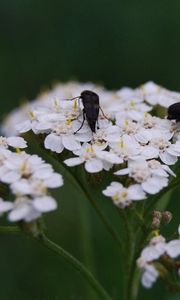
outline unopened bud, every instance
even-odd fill
[[[162,217],[162,213],[159,211],[158,210],[154,210],[152,213],[152,217],[155,218],[159,219],[160,221]]]
[[[152,225],[151,223],[151,228],[154,230],[159,228],[161,224],[161,223],[160,219],[156,218],[153,218]]]
[[[162,213],[162,220],[163,222],[168,224],[168,222],[169,224],[172,219],[172,217],[173,217],[171,212],[170,211],[166,211]]]

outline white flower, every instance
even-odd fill
[[[150,194],[154,194],[159,192],[162,188],[168,185],[168,178],[169,174],[175,176],[175,175],[170,169],[168,166],[162,164],[156,160],[152,160],[146,161],[146,160],[142,158],[142,159],[133,160],[129,160],[128,163],[128,168],[122,169],[118,171],[117,171],[113,174],[120,175],[128,175],[134,179],[137,183],[140,183],[144,191]]]
[[[142,285],[146,288],[151,288],[152,286],[155,282],[159,276],[159,274],[155,267],[152,265],[147,265],[144,271],[141,279]]]
[[[174,103],[178,101],[179,97],[179,93],[176,93],[168,90],[158,85],[157,85],[153,82],[148,82],[143,85],[140,87],[143,96],[146,101],[152,105],[156,105],[158,104],[162,106],[167,107]]]
[[[43,195],[47,193],[48,188],[57,188],[63,185],[63,180],[61,175],[56,173],[52,173],[49,177],[45,178],[39,178],[39,179],[32,176],[31,178],[27,179],[24,178],[19,180],[18,181],[11,184],[11,189],[14,194],[23,195],[31,195],[35,196],[39,195]]]
[[[129,205],[132,201],[136,201],[145,199],[145,194],[142,189],[140,185],[136,184],[129,186],[131,187],[125,188],[121,183],[117,182],[112,182],[104,191],[103,189],[103,194],[109,197],[111,197],[115,205],[119,206],[119,207],[123,208]]]
[[[124,161],[115,154],[107,151],[100,150],[102,149],[96,144],[91,144],[93,145],[88,144],[84,144],[82,148],[78,151],[74,152],[76,154],[80,156],[78,157],[70,158],[65,160],[64,163],[68,166],[75,166],[80,164],[85,163],[85,168],[87,172],[94,173],[102,171],[103,169],[108,170],[114,164],[119,164],[123,162]]]
[[[26,148],[27,146],[27,142],[21,137],[11,137],[5,138],[7,137],[0,136],[0,147],[2,147],[6,149],[7,147],[8,149],[8,146],[15,148]]]
[[[147,288],[150,288],[156,280],[160,274],[156,268],[154,262],[157,262],[163,255],[168,256],[172,259],[174,259],[179,256],[180,256],[180,239],[177,239],[166,242],[165,238],[161,235],[159,235],[154,237],[150,240],[149,245],[145,247],[142,251],[140,256],[137,260],[137,264],[138,266],[142,271],[142,276],[141,281],[143,286]],[[178,231],[179,233],[179,229],[178,227]]]
[[[94,134],[93,132],[93,139],[95,143],[106,141],[107,143],[107,144],[111,142],[119,142],[120,136],[121,136],[121,132],[120,127],[115,125],[109,124],[105,127],[101,127],[99,124],[99,130],[98,128]]]
[[[1,197],[0,200],[0,215],[3,214],[3,213],[8,211],[12,209],[13,207],[13,203],[9,201],[4,201]]]
[[[86,126],[81,130],[74,134],[80,127],[81,126],[81,122],[79,122],[75,120],[76,121],[71,121],[63,123],[54,124],[52,131],[49,135],[47,135],[44,141],[45,148],[55,152],[60,153],[64,150],[64,148],[68,149],[70,151],[74,151],[81,148],[81,143],[79,142],[86,142],[92,139],[92,134],[88,127]]]
[[[118,143],[110,143],[110,144],[112,151],[113,152],[124,160],[128,160],[130,158],[134,158],[134,159],[139,155],[141,151],[141,147],[137,141],[136,142],[135,138],[126,134],[121,137],[120,138]]]
[[[171,258],[175,258],[180,255],[180,241],[178,238],[177,240],[173,240],[167,243],[166,248],[166,252]]]
[[[40,217],[42,213],[48,212],[57,209],[57,204],[53,197],[47,196],[42,196],[44,197],[39,197],[32,199],[31,199],[27,197],[21,197],[17,198],[10,213],[9,212],[8,218],[10,221],[15,222],[22,220],[29,222]]]
[[[148,105],[147,104],[142,102],[142,98],[138,97],[129,97],[131,98],[125,100],[123,104],[121,102],[121,105],[116,111],[115,117],[117,126],[118,125],[122,125],[121,124],[122,119],[124,121],[128,119],[129,120],[139,121],[143,119],[144,115],[145,112],[149,112],[152,108]]]
[[[24,220],[25,222],[29,222],[40,217],[43,213],[57,209],[57,204],[54,198],[49,195],[49,189],[59,187],[63,185],[63,179],[61,175],[57,173],[55,173],[51,165],[44,162],[39,156],[27,154],[26,152],[12,152],[5,147],[0,147],[0,182],[3,182],[9,185],[10,192],[15,199],[13,202],[5,201],[0,198],[0,214],[7,212],[8,214],[8,219],[13,222]],[[10,140],[15,146],[23,141],[18,137]]]
[[[174,133],[168,132],[170,133],[166,132],[164,134],[160,131],[154,130],[153,135],[148,145],[147,145],[143,147],[142,148],[141,154],[148,159],[160,157],[161,161],[166,164],[168,165],[172,165],[176,163],[177,161],[177,157],[179,157],[180,155],[180,141],[175,142],[177,143],[171,144],[170,139],[172,138],[173,134]]]

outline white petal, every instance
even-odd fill
[[[52,166],[51,166],[47,164],[43,166],[39,168],[40,169],[34,171],[33,176],[34,178],[41,179],[45,179],[51,176],[53,172]]]
[[[97,157],[101,159],[106,160],[111,163],[114,164],[118,164],[123,163],[123,159],[120,157],[119,157],[115,154],[110,152],[104,151],[97,151],[96,154]]]
[[[159,192],[162,188],[168,185],[168,179],[165,177],[159,178],[161,177],[151,177],[153,178],[149,178],[144,182],[142,183],[142,187],[144,191],[150,194],[155,194]]]
[[[164,243],[160,243],[161,245],[157,247],[153,245],[148,246],[145,248],[143,250],[141,254],[141,258],[147,262],[151,262],[151,261],[159,259],[160,256],[163,255],[166,250],[166,244]]]
[[[177,161],[177,157],[172,155],[165,151],[165,152],[160,153],[159,156],[161,158],[162,162],[168,165],[174,165]]]
[[[35,129],[36,127],[36,130],[40,133],[41,131],[41,133],[45,132],[50,129],[52,128],[52,123],[48,122],[39,122],[38,124],[37,122]]]
[[[11,183],[11,188],[13,192],[13,193],[17,194],[17,193],[22,195],[26,195],[31,194],[32,190],[31,186],[28,180],[24,179],[20,179],[22,180],[16,182],[12,184]]]
[[[21,137],[8,137],[7,140],[8,145],[15,148],[26,148],[27,146],[27,142]]]
[[[26,204],[22,204],[24,205],[20,205],[16,208],[11,211],[8,216],[9,221],[13,221],[11,222],[18,221],[24,219],[25,219],[25,218],[29,213],[31,210],[30,206]]]
[[[106,135],[105,140],[109,142],[119,142],[121,134],[120,136],[120,130],[119,126],[113,125],[112,126],[108,127],[106,131]]]
[[[150,146],[145,146],[143,147],[142,148],[141,155],[143,155],[146,159],[150,159],[155,158],[159,156],[159,150],[157,148]]]
[[[35,208],[36,209],[41,212],[46,212],[54,210],[57,208],[57,204],[54,198],[53,198],[49,196],[45,196],[43,197],[39,197],[34,199],[33,201],[33,205]]]
[[[21,177],[21,175],[15,171],[10,171],[6,173],[2,176],[1,180],[5,183],[12,183],[18,181]]]
[[[117,182],[111,182],[111,184],[110,185],[106,187],[106,189],[102,191],[103,194],[107,196],[112,197],[117,193],[122,191],[123,187],[123,185],[121,183]]]
[[[31,121],[29,120],[25,120],[27,121],[23,121],[23,122],[18,124],[15,126],[16,130],[20,133],[24,133],[29,131],[30,129],[31,131]]]
[[[75,137],[76,141],[84,142],[88,142],[91,141],[92,137],[92,132],[89,131],[84,133],[79,133],[75,134]]]
[[[140,184],[133,184],[135,185],[131,185],[128,189],[128,194],[131,200],[142,200],[146,198],[146,195],[143,190]]]
[[[175,258],[180,255],[180,240],[174,240],[170,241],[169,243],[167,243],[166,247],[166,251],[168,255],[172,258]]]
[[[44,181],[45,185],[49,188],[55,188],[59,187],[63,185],[63,179],[61,175],[59,174],[54,174],[49,178],[48,178]]]
[[[62,135],[62,142],[65,148],[71,151],[73,151],[81,148],[81,146],[80,142],[76,141],[75,136],[76,135]]]
[[[162,167],[166,172],[175,177],[176,177],[176,174],[166,165],[162,165]]]
[[[102,171],[103,167],[103,165],[102,161],[99,160],[95,158],[92,159],[85,162],[85,167],[86,171],[90,173],[94,173]]]
[[[154,266],[150,265],[146,268],[146,269],[142,276],[142,277],[141,281],[143,286],[147,288],[151,288],[154,282],[155,282],[159,275],[158,271],[156,270]]]
[[[135,136],[136,140],[140,143],[145,144],[147,144],[150,140],[152,137],[151,133],[147,130],[145,129],[140,130],[136,135],[135,133]]]
[[[13,207],[14,206],[12,202],[8,201],[3,201],[0,197],[0,213],[6,212],[12,209]]]
[[[113,173],[116,175],[125,175],[129,174],[130,171],[129,168],[125,168],[123,169],[122,169]]]
[[[63,151],[64,147],[62,143],[61,137],[51,133],[52,134],[50,134],[45,138],[44,143],[46,149],[50,149],[52,151],[57,153],[61,153]]]
[[[71,158],[64,160],[64,162],[65,164],[70,167],[75,166],[76,166],[83,163],[84,161],[85,160],[79,157],[73,157],[75,158]]]

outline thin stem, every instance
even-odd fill
[[[148,229],[148,228],[145,223],[143,218],[144,217],[140,215],[136,208],[137,207],[133,207],[132,209],[135,215],[135,216],[138,221],[140,225],[142,230],[146,233],[147,233]]]
[[[65,169],[69,177],[76,183],[76,187],[80,190],[81,193],[83,193],[90,203],[95,210],[99,218],[111,235],[113,239],[117,242],[118,245],[121,250],[123,249],[122,243],[117,232],[112,226],[111,224],[102,211],[98,206],[96,203],[96,202],[91,195],[85,188],[79,179],[72,174],[67,167],[63,165],[59,162],[62,168]]]
[[[107,293],[104,289],[99,283],[93,276],[85,266],[69,253],[61,247],[49,239],[44,235],[42,235],[39,239],[38,237],[38,241],[46,247],[60,256],[67,262],[77,271],[81,274],[83,278],[85,278],[89,284],[96,292],[99,296],[100,298],[98,299],[107,300],[112,300],[112,299]]]
[[[17,226],[0,226],[0,233],[20,233],[21,231],[19,227]]]
[[[105,226],[107,230],[108,230],[112,237],[117,243],[121,251],[123,248],[123,246],[118,234],[111,225],[111,224],[104,214],[103,213],[101,209],[100,209],[96,203],[96,202],[89,192],[88,192],[78,179],[77,178],[75,179],[78,184],[79,187],[91,204],[93,208],[94,208],[100,219]]]
[[[41,235],[37,237],[33,237],[33,239],[35,239],[45,246],[46,247],[60,256],[67,262],[77,271],[81,274],[84,279],[86,279],[89,284],[99,296],[100,298],[98,299],[107,300],[112,300],[112,299],[100,284],[89,271],[85,266],[69,253],[61,247],[49,239],[43,234],[41,234]],[[20,233],[21,231],[19,227],[17,226],[0,226],[0,233]]]
[[[134,249],[134,243],[133,234],[132,230],[131,225],[128,214],[128,210],[123,210],[121,215],[122,215],[126,229],[126,236],[127,234],[126,241],[126,256],[124,262],[124,272],[125,276],[124,281],[125,281],[124,294],[124,300],[128,300],[129,298],[129,288],[132,289],[129,286],[130,275],[132,262],[133,255]]]

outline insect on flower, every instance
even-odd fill
[[[77,98],[82,100],[83,108],[83,119],[82,123],[80,127],[74,134],[75,134],[83,127],[85,119],[87,120],[89,126],[92,131],[92,132],[96,132],[96,125],[98,122],[99,111],[100,109],[102,113],[105,118],[106,118],[99,104],[99,97],[95,92],[88,90],[83,90],[85,91],[81,92],[80,96],[75,97],[67,100],[72,100],[77,99]]]
[[[168,110],[168,114],[167,118],[170,120],[176,120],[176,122],[180,122],[180,102],[176,102],[178,103],[175,103],[169,106]]]

